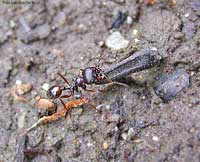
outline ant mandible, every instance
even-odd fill
[[[68,85],[68,87],[55,85],[50,88],[49,89],[47,92],[47,97],[50,99],[55,99],[59,98],[64,107],[65,107],[65,104],[62,98],[68,98],[72,96],[74,96],[74,92],[79,92],[79,88],[81,88],[86,91],[90,92],[94,92],[95,91],[91,89],[87,89],[86,85],[90,85],[103,80],[107,80],[109,81],[108,77],[104,74],[103,75],[103,71],[101,68],[94,66],[90,67],[86,67],[85,69],[81,69],[81,72],[79,76],[74,78],[72,81],[74,81],[73,82],[72,86],[68,81],[62,74],[58,73],[58,74]],[[66,95],[62,95],[62,93],[64,90],[68,90],[70,94]],[[100,90],[98,91],[103,91],[101,90]]]

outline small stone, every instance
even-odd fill
[[[184,23],[183,27],[183,31],[187,40],[189,40],[193,38],[195,34],[196,30],[196,26],[195,26],[194,22],[190,21],[188,21]]]
[[[55,103],[54,103],[51,101],[47,99],[39,99],[39,101],[37,103],[37,107],[40,109],[46,110],[47,109],[55,109],[56,107]]]
[[[182,91],[188,88],[189,86],[189,74],[187,74],[186,70],[182,69],[177,69],[177,70],[171,73],[167,74],[162,74],[156,83],[156,86],[154,87],[155,93],[159,96],[165,101],[171,100],[172,99],[176,96]]]
[[[128,136],[127,133],[122,133],[121,137],[125,140],[127,140]]]
[[[131,16],[127,16],[127,17],[126,21],[128,25],[131,25],[133,22],[133,20]]]
[[[157,136],[153,136],[152,139],[154,141],[159,141],[159,138]]]
[[[16,82],[16,85],[21,85],[22,83],[22,81],[20,80],[16,80],[15,84]]]
[[[25,32],[23,32],[19,33],[18,37],[25,43],[27,44],[34,41],[39,40],[40,40],[44,39],[48,37],[51,31],[51,29],[49,25],[48,24],[44,24],[42,25],[41,25],[32,30],[26,29]]]
[[[146,96],[142,96],[142,100],[145,100],[146,98]]]
[[[66,14],[63,12],[59,12],[57,16],[55,18],[56,27],[57,25],[58,27],[63,25],[65,23],[66,19]]]
[[[98,44],[99,47],[103,47],[105,44],[105,42],[103,41],[99,41]]]
[[[133,31],[133,35],[136,36],[138,34],[138,30],[134,29]]]
[[[195,72],[193,71],[189,74],[192,76],[196,75],[195,74]]]
[[[91,143],[87,143],[88,148],[89,147],[92,147],[94,145]]]
[[[11,28],[15,28],[16,26],[16,25],[15,21],[11,20],[10,22],[10,26]]]
[[[77,29],[79,33],[80,32],[86,32],[87,30],[87,26],[83,24],[79,24]]]
[[[193,127],[188,131],[191,133],[195,133],[196,131],[197,130]]]
[[[49,89],[49,84],[48,83],[44,83],[42,86],[42,89],[46,91],[50,90]]]
[[[31,91],[32,89],[32,84],[31,83],[27,83],[21,84],[23,83],[19,84],[16,84],[16,93],[20,95],[23,95]]]
[[[40,38],[38,39],[43,39],[49,36],[49,35],[51,31],[51,29],[49,25],[47,24],[43,24],[45,25],[42,25],[36,28],[34,32],[35,32],[35,34]]]
[[[129,43],[129,41],[124,38],[121,34],[121,33],[117,31],[115,32],[114,32],[108,37],[106,41],[106,45],[107,47],[112,49],[113,50],[118,50],[123,49],[127,47]]]
[[[106,142],[104,142],[102,148],[103,146],[104,151],[105,150],[109,148],[109,144]]]
[[[41,98],[40,96],[36,96],[35,98],[36,99],[34,100],[38,102]]]
[[[144,142],[144,141],[140,139],[137,139],[133,141],[133,143],[137,143],[136,144]]]
[[[189,17],[189,13],[187,13],[184,15],[186,19],[187,18]]]
[[[111,105],[106,105],[106,110],[110,110],[111,109]]]
[[[170,6],[175,6],[177,4],[176,0],[170,0],[169,3]]]
[[[158,51],[158,49],[156,47],[152,47],[151,50],[154,51]]]
[[[174,34],[173,37],[178,40],[182,40],[184,36],[185,35],[181,32],[178,32]]]
[[[135,43],[138,43],[140,40],[136,38],[134,40]]]
[[[129,128],[128,133],[128,139],[132,139],[135,135],[135,132],[133,128]]]

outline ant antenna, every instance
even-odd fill
[[[68,85],[69,87],[70,85],[70,84],[66,78],[59,72],[57,73]]]

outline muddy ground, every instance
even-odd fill
[[[39,1],[39,4],[6,4],[1,2],[0,9],[0,125],[0,162],[22,161],[41,162],[49,161],[78,162],[106,162],[110,161],[117,162],[132,161],[141,162],[147,161],[152,162],[175,161],[179,162],[200,161],[200,20],[200,0],[159,0],[153,5],[147,5],[141,0],[127,0],[123,1],[117,0],[110,1],[102,0],[89,0],[82,2],[81,0],[63,1]],[[129,51],[133,47],[138,50],[147,47],[156,47],[162,55],[164,60],[161,65],[137,74],[131,75],[135,82],[128,87],[116,85],[109,85],[105,93],[96,92],[90,95],[93,104],[99,108],[98,112],[86,105],[72,109],[66,117],[55,122],[43,125],[28,133],[30,148],[40,148],[40,152],[28,157],[23,151],[23,140],[22,135],[25,129],[29,127],[38,120],[35,97],[39,95],[45,98],[47,93],[41,88],[44,83],[52,84],[65,84],[56,74],[59,70],[70,80],[79,73],[79,69],[98,63],[99,58],[103,54],[103,60],[100,67],[104,68],[128,56]],[[172,71],[179,67],[186,69],[190,77],[190,87],[183,91],[172,100],[165,102],[156,95],[153,89],[156,77],[165,72]],[[128,48],[121,51],[114,51],[101,45],[100,41],[105,41],[111,33],[108,29],[112,24],[118,11],[126,12],[132,19],[132,24],[124,22],[117,30],[130,42]],[[33,87],[31,91],[21,96],[29,102],[22,101],[12,93],[14,84],[21,82],[26,83],[31,83]],[[137,35],[133,34],[135,30],[139,31]],[[98,89],[97,85],[91,88]],[[22,146],[19,148],[20,141]]]

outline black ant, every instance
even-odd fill
[[[104,73],[103,75],[103,70],[98,67],[92,66],[94,67],[86,67],[85,69],[81,69],[81,74],[77,77],[76,77],[72,80],[73,82],[72,86],[68,81],[62,74],[58,73],[58,74],[68,85],[68,87],[55,85],[50,88],[49,89],[47,92],[47,97],[51,99],[55,99],[59,98],[62,104],[65,105],[62,99],[63,98],[68,98],[72,96],[74,96],[74,92],[80,92],[79,89],[80,88],[81,88],[86,91],[91,92],[95,92],[95,91],[91,89],[87,89],[86,85],[89,85],[94,84],[103,80],[107,80],[110,82],[108,78]],[[66,95],[62,95],[62,93],[64,90],[68,90],[70,94]],[[104,90],[98,90],[101,92]]]

